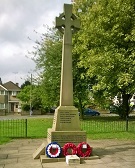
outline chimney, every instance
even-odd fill
[[[0,77],[0,83],[2,86],[2,81]]]

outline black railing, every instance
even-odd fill
[[[81,126],[82,130],[86,130],[88,134],[89,133],[98,133],[113,132],[121,132],[130,131],[135,132],[135,120],[133,119],[129,119],[125,120],[114,121],[110,120],[105,120],[101,121],[97,120],[87,120],[81,121]]]
[[[39,119],[41,120],[37,122],[37,119],[16,119],[0,120],[0,137],[9,137],[16,138],[23,137],[21,138],[30,137],[46,137],[47,133],[47,129],[48,127],[51,128],[52,122],[53,122],[51,118],[49,123],[46,122],[46,118]],[[94,119],[90,120],[84,120],[80,121],[81,123],[81,129],[86,131],[88,133],[86,134],[93,133],[97,133],[116,132],[123,132],[130,131],[135,132],[135,119],[129,118],[125,121],[126,120],[113,120],[103,119],[98,120]]]
[[[7,120],[0,120],[0,136],[3,137],[11,137],[15,138],[13,137],[17,138],[22,137],[27,137],[27,119],[9,119]]]

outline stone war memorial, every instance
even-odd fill
[[[80,164],[80,159],[81,157],[86,158],[86,156],[90,156],[92,149],[87,143],[86,140],[86,132],[81,130],[79,117],[78,110],[73,104],[73,88],[72,65],[72,34],[78,30],[79,30],[80,26],[80,22],[77,18],[72,12],[72,5],[70,4],[64,4],[64,12],[58,17],[56,17],[56,27],[63,35],[62,63],[61,68],[61,75],[60,98],[60,103],[56,110],[55,111],[52,128],[48,128],[47,135],[47,145],[45,142],[34,152],[33,157],[35,159],[40,159],[42,163],[49,162],[66,161],[68,165],[69,164],[75,163],[76,164]],[[58,160],[55,159],[57,158]],[[64,160],[59,160],[62,159]]]
[[[59,31],[63,33],[63,42],[62,57],[61,74],[61,78],[60,99],[60,104],[59,106],[55,111],[52,129],[48,129],[47,138],[48,143],[53,142],[57,142],[61,145],[64,145],[67,141],[70,142],[77,144],[83,141],[86,141],[86,132],[82,131],[81,132],[79,117],[78,113],[78,109],[73,106],[73,87],[72,66],[72,33],[80,28],[80,22],[72,12],[72,5],[68,4],[64,4],[64,13],[60,14],[60,16],[56,18],[56,27]]]

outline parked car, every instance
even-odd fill
[[[111,105],[109,109],[110,113],[113,113],[118,114],[119,108],[121,108],[117,105]]]
[[[100,112],[97,111],[89,108],[87,108],[88,109],[85,109],[83,114],[85,115],[83,116],[100,116]]]
[[[121,104],[117,105],[111,105],[109,109],[110,113],[118,114],[120,116],[124,115],[123,114],[123,108]],[[129,114],[134,111],[135,106],[128,106],[130,107],[129,112]]]

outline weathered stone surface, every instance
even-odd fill
[[[135,141],[128,140],[124,141],[125,140],[109,139],[95,140],[87,139],[87,142],[93,147],[93,151],[91,156],[86,158],[80,158],[82,164],[76,165],[72,165],[70,166],[66,164],[65,160],[62,161],[61,158],[58,158],[57,162],[47,163],[41,163],[39,159],[37,159],[33,160],[32,156],[32,152],[30,150],[29,155],[29,157],[27,152],[25,156],[25,154],[21,152],[22,142],[26,147],[33,146],[34,150],[44,142],[46,143],[46,139],[18,139],[6,144],[0,145],[0,148],[7,152],[8,157],[10,154],[12,159],[9,159],[9,157],[6,158],[0,159],[0,168],[65,168],[69,167],[84,168],[111,168],[120,168],[118,167],[127,168],[134,168],[135,164],[134,155],[135,157]],[[11,148],[16,145],[14,144],[19,144],[21,141],[19,149],[18,156],[17,155],[16,151],[10,152],[15,148]],[[16,158],[15,160],[14,156],[18,157],[20,158]],[[31,143],[26,143],[29,141]],[[0,153],[1,154],[3,154],[3,150],[2,151],[2,153]]]
[[[75,144],[76,145],[77,145],[82,142],[85,141],[86,143],[86,132],[84,131],[53,131],[52,129],[48,129],[48,132],[47,139],[48,137],[47,142],[49,143],[54,142],[58,142],[59,145],[62,146],[66,143],[70,142]]]
[[[0,168],[4,168],[5,167],[4,163],[3,165],[0,165]]]
[[[64,162],[66,160],[65,157],[61,158],[48,158],[47,156],[43,155],[40,156],[41,163],[46,163],[59,162]]]
[[[39,156],[45,154],[45,145],[46,147],[45,143],[41,143],[43,144],[33,153],[33,158],[35,159],[39,159],[41,157]]]
[[[14,159],[0,159],[0,165],[6,164],[4,165],[8,164],[12,164],[10,163],[14,164],[12,163],[17,163],[18,159],[16,158],[12,158]]]
[[[66,158],[66,163],[70,165],[75,164],[75,165],[80,164],[80,158],[76,155],[67,155]]]
[[[78,112],[78,109],[73,106],[59,106],[55,111],[54,119],[53,121],[53,125],[52,129],[55,131],[80,131],[81,127],[80,129],[80,124]]]
[[[0,154],[0,159],[7,159],[8,155],[9,154]]]
[[[73,106],[73,85],[72,68],[72,37],[73,29],[75,30],[80,28],[80,22],[72,12],[72,5],[70,4],[64,4],[64,12],[58,17],[56,17],[56,28],[58,28],[61,33],[62,31],[63,35],[63,42],[62,59],[61,76],[61,81],[60,98],[60,106]]]
[[[34,161],[32,162],[20,163],[10,164],[6,164],[4,168],[42,168],[42,166],[40,162],[39,161],[35,163]]]
[[[56,141],[59,145],[63,146],[66,143],[71,142],[77,144],[83,141],[86,141],[86,133],[85,131],[81,131],[79,117],[78,113],[78,109],[73,106],[73,85],[72,64],[72,35],[76,30],[80,28],[80,22],[72,12],[72,5],[70,4],[64,4],[64,12],[58,17],[56,17],[56,27],[62,34],[63,32],[63,43],[62,56],[61,77],[60,98],[60,102],[59,106],[55,111],[55,112],[52,129],[48,129],[47,138],[48,143]]]

